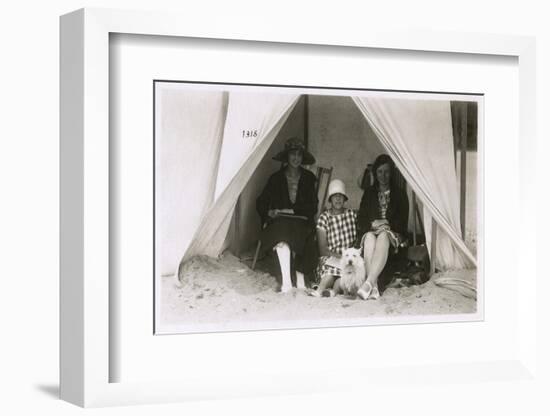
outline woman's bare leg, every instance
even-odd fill
[[[295,271],[296,277],[296,288],[299,289],[303,290],[306,288],[305,283],[305,277],[303,273],[297,270]],[[293,263],[295,262],[296,254],[295,252],[292,252],[292,259]]]
[[[373,286],[377,285],[378,278],[385,266],[387,261],[390,245],[390,240],[386,232],[382,232],[376,239],[375,249],[373,255],[371,262],[371,267],[367,275],[367,279]]]
[[[376,241],[376,236],[373,232],[368,232],[364,240],[364,249],[363,256],[365,264],[365,268],[368,276],[371,267],[372,259],[373,259]]]
[[[302,290],[306,288],[305,283],[305,277],[303,273],[299,271],[296,271],[296,285],[297,289],[302,289]]]
[[[377,287],[378,278],[385,266],[387,261],[390,245],[390,241],[387,233],[383,232],[376,237],[374,249],[370,263],[370,266],[367,272],[367,279],[358,292],[358,295],[363,299],[365,299],[371,295],[371,291],[376,295],[373,297],[378,297],[378,285]],[[365,245],[366,247],[366,240]]]
[[[292,289],[291,273],[290,264],[290,259],[291,253],[290,248],[287,243],[280,242],[273,248],[276,250],[278,258],[281,271],[282,279],[281,292],[285,293]]]

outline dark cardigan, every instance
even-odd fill
[[[256,204],[257,211],[261,218],[262,225],[270,222],[271,220],[267,213],[271,209],[293,209],[295,214],[307,217],[309,223],[313,224],[314,220],[314,216],[317,210],[318,200],[315,190],[315,186],[316,178],[314,174],[304,168],[300,168],[301,173],[296,196],[296,201],[293,205],[289,196],[288,184],[285,173],[284,168],[270,176],[267,184],[257,199]]]
[[[386,214],[386,219],[388,220],[391,230],[405,236],[407,235],[408,227],[409,201],[406,193],[395,188],[391,188],[390,201]],[[358,222],[357,226],[359,240],[367,232],[371,230],[371,226],[373,221],[380,218],[380,208],[378,198],[378,190],[374,185],[365,189],[360,205],[358,216]]]

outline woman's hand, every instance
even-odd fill
[[[376,219],[378,220],[374,220],[371,225],[374,230],[375,228],[375,230],[385,225],[389,225],[389,222],[385,219]]]
[[[294,210],[292,209],[273,209],[268,211],[268,216],[272,218],[276,218],[280,214],[294,214]]]
[[[268,211],[268,216],[271,218],[276,218],[278,215],[280,211],[279,209],[272,209]]]

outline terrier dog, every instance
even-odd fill
[[[359,249],[349,248],[343,251],[341,259],[341,271],[342,271],[340,283],[345,296],[355,297],[359,288],[361,287],[365,280],[366,276],[366,272],[364,262]]]

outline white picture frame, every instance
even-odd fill
[[[480,383],[483,379],[522,381],[536,376],[536,276],[534,250],[519,249],[518,259],[530,282],[517,291],[518,342],[517,355],[509,359],[492,362],[444,363],[437,367],[418,364],[414,376],[406,378],[406,370],[383,368],[354,374],[348,369],[334,370],[326,382],[314,383],[319,374],[310,370],[266,375],[262,378],[235,383],[234,374],[221,374],[215,380],[204,378],[182,378],[175,381],[122,382],[110,383],[109,366],[114,357],[109,351],[109,168],[109,34],[114,33],[249,41],[280,42],[283,49],[285,44],[330,45],[337,47],[377,48],[452,53],[502,55],[517,58],[519,69],[519,126],[521,175],[519,179],[521,194],[528,195],[534,188],[524,168],[534,166],[535,154],[529,145],[535,143],[535,40],[528,37],[455,33],[382,33],[363,29],[359,32],[326,35],[321,27],[303,32],[298,28],[287,28],[284,33],[271,24],[248,30],[245,35],[236,31],[231,22],[219,23],[212,27],[206,27],[191,17],[177,14],[90,9],[83,9],[61,17],[61,322],[61,398],[83,407],[181,401],[200,398],[245,397],[262,394],[319,392],[352,388],[353,383],[342,383],[342,379],[354,378],[364,383],[389,382],[397,376],[409,383],[436,379]],[[525,241],[535,241],[536,217],[525,215],[520,219]],[[520,212],[529,212],[531,200],[523,198]],[[484,371],[484,377],[471,377],[474,371]]]

